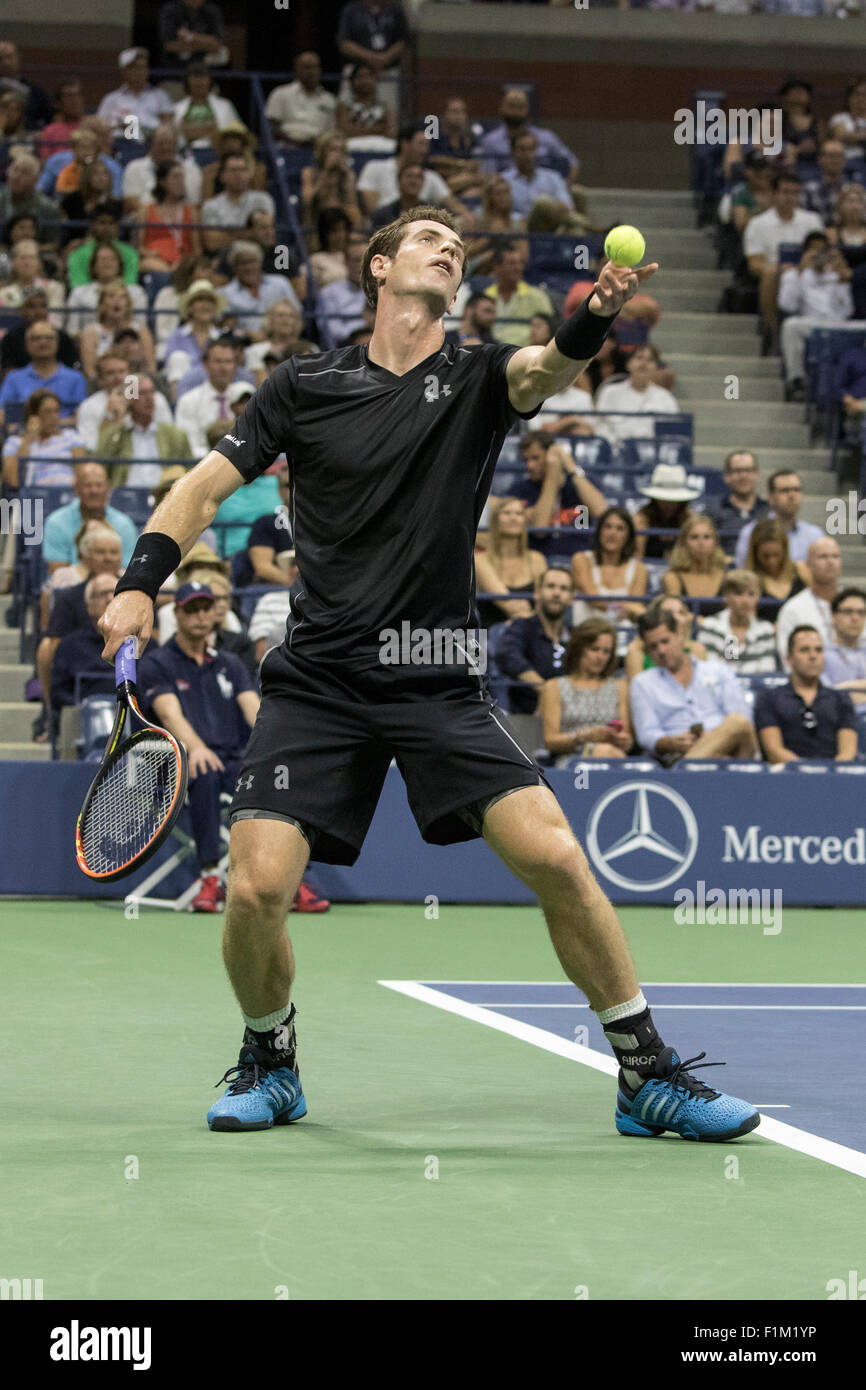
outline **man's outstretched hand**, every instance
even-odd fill
[[[113,597],[97,625],[105,640],[102,658],[110,663],[125,639],[130,636],[139,637],[139,652],[143,651],[152,633],[154,609],[152,600],[143,591],[127,590]]]
[[[601,270],[589,301],[589,310],[596,315],[610,317],[619,312],[625,303],[637,294],[642,283],[659,269],[658,262],[640,267],[621,267],[608,260]]]

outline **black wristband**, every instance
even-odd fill
[[[590,295],[579,307],[559,328],[554,336],[554,342],[558,350],[566,357],[579,361],[592,359],[600,349],[611,330],[615,316],[605,317],[593,314],[588,307]]]
[[[124,574],[119,580],[114,591],[115,595],[130,590],[142,591],[154,600],[166,579],[177,569],[182,559],[182,552],[176,541],[165,533],[151,532],[139,536],[133,554]]]

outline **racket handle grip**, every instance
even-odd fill
[[[136,683],[136,663],[138,651],[138,645],[136,637],[129,637],[124,640],[115,657],[115,673],[116,685],[119,686],[126,682]]]

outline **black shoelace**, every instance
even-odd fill
[[[715,1063],[701,1063],[701,1059],[705,1057],[707,1053],[703,1052],[692,1059],[678,1061],[669,1077],[657,1079],[665,1081],[673,1087],[683,1089],[698,1098],[713,1099],[717,1098],[720,1093],[706,1086],[699,1080],[687,1074],[689,1068],[700,1069],[712,1066],[727,1065],[723,1062]],[[696,1062],[699,1066],[693,1067]]]
[[[227,1082],[234,1072],[238,1074],[231,1082],[227,1094],[236,1095],[250,1091],[258,1085],[260,1078],[265,1076],[270,1068],[261,1066],[258,1062],[247,1062],[230,1068],[221,1079],[215,1084],[215,1088]]]

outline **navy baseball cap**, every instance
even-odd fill
[[[175,595],[175,606],[183,606],[196,599],[214,602],[216,598],[208,584],[198,581],[189,581],[178,588]]]

